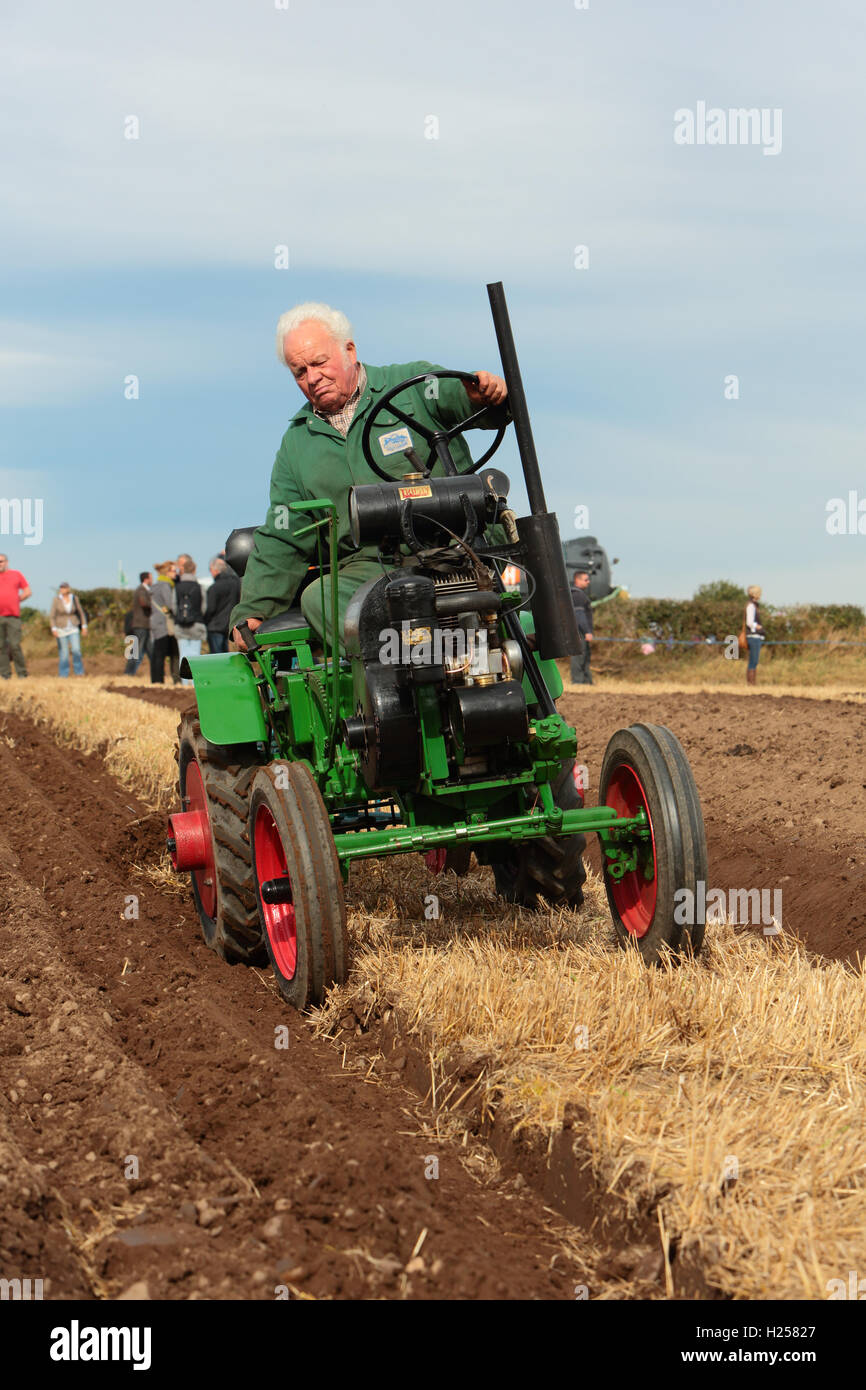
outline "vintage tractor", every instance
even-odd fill
[[[330,632],[316,634],[296,606],[261,623],[243,651],[191,659],[199,716],[185,718],[178,733],[181,811],[171,816],[168,843],[175,869],[188,872],[206,942],[228,962],[270,960],[282,996],[299,1010],[321,1002],[330,984],[345,980],[348,960],[344,887],[354,860],[421,852],[432,871],[466,872],[472,855],[491,868],[502,898],[522,906],[581,906],[586,831],[598,833],[608,901],[619,940],[655,963],[664,952],[694,954],[702,943],[704,921],[683,923],[677,893],[707,879],[703,812],[681,744],[667,728],[640,723],[613,734],[603,759],[597,806],[585,807],[577,774],[577,736],[555,708],[563,687],[555,660],[580,651],[556,517],[547,509],[502,285],[488,289],[529,502],[531,513],[518,519],[508,505],[508,479],[487,464],[509,424],[502,418],[491,446],[469,470],[458,473],[449,445],[456,435],[481,422],[482,409],[447,431],[420,429],[406,398],[430,386],[431,374],[406,380],[380,398],[366,418],[362,445],[375,481],[352,488],[349,511],[356,545],[378,544],[383,573],[355,592],[347,611],[341,653],[336,584],[332,585]],[[317,539],[319,563],[309,581],[337,572],[336,508],[331,498],[292,504],[301,527]],[[384,413],[409,425],[412,447],[395,455],[379,451]],[[505,567],[518,565],[531,579],[528,599],[502,582]],[[253,528],[234,533],[227,554],[241,570]],[[470,373],[449,371],[432,375],[470,379]]]

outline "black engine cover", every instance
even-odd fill
[[[365,728],[364,747],[359,750],[360,767],[366,784],[370,790],[387,790],[416,784],[420,775],[420,730],[412,687],[398,681],[398,667],[377,662],[366,665],[356,659],[353,664],[355,697]]]

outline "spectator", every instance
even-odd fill
[[[124,674],[134,676],[143,660],[150,655],[151,643],[151,624],[153,580],[151,572],[141,572],[139,586],[136,590],[133,601],[131,624],[131,635],[134,640],[131,653],[127,661]]]
[[[81,637],[87,635],[87,619],[78,597],[72,592],[68,583],[64,582],[59,585],[58,593],[53,599],[49,613],[51,630],[58,643],[59,666],[58,673],[60,677],[68,677],[70,673],[70,655],[74,674],[82,677],[85,673],[81,653]]]
[[[762,595],[762,590],[760,586],[750,586],[747,591],[749,601],[746,606],[745,615],[745,626],[749,656],[746,675],[748,685],[755,685],[757,668],[765,635],[760,619],[759,602]]]
[[[183,554],[178,557],[177,567],[179,576],[175,586],[176,608],[175,626],[178,643],[180,661],[200,655],[202,643],[208,634],[203,620],[202,589],[195,578],[196,566],[190,555]],[[182,684],[189,687],[194,683],[188,678],[183,678]]]
[[[225,653],[228,649],[229,619],[232,611],[240,599],[240,580],[222,557],[216,556],[210,563],[209,569],[214,581],[207,593],[205,621],[209,649],[211,653]]]
[[[172,560],[154,566],[157,578],[151,593],[151,683],[164,684],[165,662],[169,658],[172,678],[175,684],[179,683],[177,674],[178,662],[174,617],[176,609],[175,586],[176,565]]]
[[[571,596],[578,628],[582,638],[583,649],[580,655],[571,657],[571,679],[574,684],[593,684],[590,668],[591,644],[593,640],[593,622],[590,595],[590,575],[586,569],[576,569],[574,576]]]
[[[28,674],[21,647],[21,629],[20,602],[31,596],[32,590],[21,572],[8,569],[8,556],[0,553],[0,678],[11,679],[10,657],[19,678],[26,678]]]

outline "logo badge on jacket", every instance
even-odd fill
[[[383,455],[389,455],[399,452],[403,452],[414,445],[409,429],[405,427],[379,436],[379,444]]]

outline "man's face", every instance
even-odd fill
[[[6,570],[8,565],[8,558],[4,555],[0,555],[0,573]]]
[[[344,345],[339,344],[322,324],[314,320],[307,320],[285,336],[283,346],[286,361],[303,394],[318,409],[326,413],[334,413],[342,408],[357,385],[357,355],[354,343],[350,340]]]
[[[579,573],[575,575],[574,586],[582,589],[589,587],[590,583],[590,576],[585,573]]]
[[[152,574],[148,572],[142,582],[147,585],[152,585],[153,581]]]

